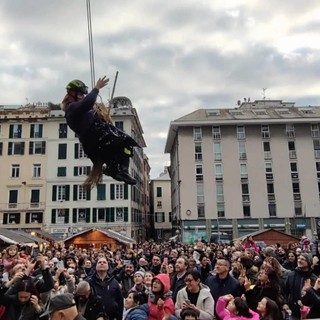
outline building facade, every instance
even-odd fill
[[[152,217],[153,233],[151,236],[155,241],[168,240],[172,235],[172,222],[171,199],[171,181],[169,173],[166,167],[164,172],[157,178],[151,180],[150,185],[151,214]]]
[[[245,234],[266,228],[273,228],[299,236],[304,234],[314,238],[319,230],[320,204],[319,198],[320,190],[320,107],[295,107],[293,103],[276,100],[259,100],[252,102],[242,102],[237,109],[201,109],[171,122],[165,149],[165,153],[170,153],[171,161],[170,171],[172,187],[172,208],[174,228],[181,232],[183,240],[190,241],[203,237],[208,239],[212,233],[222,236],[226,234],[233,238],[237,238]]]
[[[150,173],[143,170],[150,170],[149,166],[145,164],[146,158],[142,149],[145,145],[142,128],[136,111],[132,106],[131,101],[124,97],[114,98],[111,113],[114,124],[128,133],[135,138],[142,148],[135,148],[135,152],[130,164],[130,172],[138,181],[137,185],[129,186],[104,175],[102,183],[96,188],[86,192],[82,185],[91,168],[91,162],[84,153],[81,145],[74,132],[68,128],[65,121],[64,114],[57,105],[28,105],[20,108],[4,107],[0,108],[0,156],[3,173],[0,183],[0,220],[6,228],[36,229],[43,229],[64,238],[90,227],[98,226],[116,231],[136,239],[145,237],[141,223],[146,210],[150,210],[145,203],[147,187],[146,178]]]

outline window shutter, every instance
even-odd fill
[[[30,141],[29,144],[29,154],[33,154],[33,148],[34,142]]]
[[[75,166],[74,169],[74,176],[78,176],[78,167]]]
[[[91,189],[88,189],[86,195],[86,200],[89,201],[91,200]]]
[[[165,214],[166,213],[162,212],[162,221],[160,222],[164,223],[165,221]]]
[[[53,185],[52,190],[52,201],[56,201],[57,199],[57,186],[55,185]]]
[[[87,176],[90,174],[91,170],[91,166],[87,166]]]
[[[65,223],[68,224],[69,224],[69,209],[65,209]]]
[[[52,209],[51,212],[51,222],[52,224],[56,224],[56,209]]]
[[[3,224],[8,224],[8,214],[6,213],[4,213],[3,218]]]
[[[12,148],[13,150],[13,143],[11,142],[9,142],[8,147],[8,155],[12,155],[12,150],[13,152]]]
[[[92,218],[93,221],[91,222],[96,223],[97,221],[97,208],[93,208],[93,220]]]
[[[110,222],[111,221],[110,214],[111,216],[110,208],[106,208],[106,222]]]
[[[18,138],[21,138],[22,134],[22,125],[18,125]]]
[[[34,138],[34,124],[31,124],[30,129],[30,138]]]
[[[27,212],[26,215],[25,219],[25,223],[28,224],[31,222],[30,219],[30,212]]]
[[[128,207],[124,207],[124,222],[128,222]]]
[[[46,154],[46,141],[42,141],[42,154]]]
[[[110,186],[110,199],[113,200],[115,199],[115,186],[116,185],[112,184]]]
[[[70,200],[70,185],[66,185],[65,188],[65,200],[68,201]]]
[[[86,223],[90,223],[90,208],[86,208],[85,211],[86,219]]]
[[[73,200],[76,201],[77,199],[77,194],[78,186],[77,185],[73,185]]]
[[[43,223],[43,213],[41,212],[42,213],[38,213],[38,223]]]
[[[9,138],[13,138],[13,129],[14,129],[13,125],[10,125],[9,136]]]
[[[18,213],[17,216],[16,223],[19,224],[20,224],[21,217],[21,213]]]
[[[0,155],[2,155],[3,149],[3,144],[4,143],[0,142]]]
[[[43,134],[43,126],[41,123],[39,126],[39,137],[42,138]]]
[[[77,209],[74,208],[73,211],[73,220],[72,218],[73,223],[77,223]]]
[[[25,143],[26,142],[21,142],[21,153],[19,154],[24,155]]]
[[[128,184],[124,184],[124,198],[125,200],[128,199]]]
[[[74,146],[74,155],[75,159],[78,159],[79,157],[79,143],[76,143]]]
[[[111,216],[110,219],[111,217],[110,222],[114,222],[115,220],[115,208],[110,208],[111,214],[110,212]]]

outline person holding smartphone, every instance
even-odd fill
[[[199,272],[195,270],[187,273],[185,279],[186,287],[182,288],[178,293],[175,305],[175,315],[180,319],[182,318],[181,313],[186,309],[192,309],[197,315],[199,320],[209,320],[213,319],[214,311],[214,301],[210,292],[210,290],[207,286],[202,284],[200,280],[201,276]]]

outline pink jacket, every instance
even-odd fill
[[[170,286],[170,279],[168,275],[166,274],[159,274],[153,278],[157,279],[163,284],[164,288],[164,303],[162,307],[158,307],[157,303],[152,302],[153,293],[151,292],[149,296],[148,307],[149,305],[149,313],[148,320],[162,320],[164,316],[169,315],[173,315],[175,310],[174,305],[174,303],[171,297]]]
[[[250,309],[249,311],[252,315],[253,316],[252,318],[248,318],[230,313],[230,311],[226,309],[227,301],[225,301],[222,295],[221,297],[219,297],[216,307],[216,312],[220,319],[225,320],[259,320],[259,314],[255,312]]]

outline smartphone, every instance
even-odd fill
[[[164,257],[163,262],[164,264],[168,264],[168,257]]]
[[[188,299],[187,298],[184,302],[189,305],[191,304],[191,301]]]

